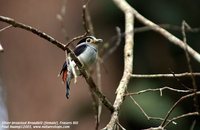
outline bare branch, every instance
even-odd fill
[[[191,75],[191,73],[185,72],[186,73],[172,74],[131,74],[131,77],[134,78],[171,78],[178,77],[176,78],[186,77],[190,77]],[[200,73],[193,73],[194,76],[200,76]]]
[[[11,25],[9,25],[5,27],[1,29],[0,28],[0,32],[1,32],[13,26]]]
[[[196,94],[199,95],[200,93],[200,91],[195,92],[197,93],[192,93],[181,97],[178,101],[176,101],[169,111],[167,113],[164,119],[165,119],[161,124],[160,126],[163,127],[166,123],[168,118],[177,105],[184,100],[190,97],[192,97],[196,95]]]
[[[76,56],[73,51],[68,48],[67,47],[67,52],[68,50],[69,54],[70,52],[73,59],[78,67],[81,73],[84,77],[86,81],[89,85],[90,88],[101,101],[112,113],[114,110],[114,108],[108,99],[104,96],[96,85],[91,77],[85,69],[81,62],[79,60]]]
[[[182,31],[181,27],[176,25],[164,24],[159,24],[157,25],[165,29],[175,31]],[[147,31],[151,31],[152,29],[152,28],[148,26],[143,26],[145,27],[136,27],[134,31],[135,33],[139,33]],[[187,32],[191,32],[196,33],[200,31],[200,28],[186,28],[185,31]]]
[[[85,35],[86,37],[88,33],[86,31],[84,34],[73,38],[69,41],[67,42],[66,47],[67,47],[73,42],[80,39],[85,37]]]
[[[7,23],[13,26],[14,27],[20,28],[33,33],[37,35],[42,38],[43,38],[52,43],[58,47],[63,50],[67,50],[66,49],[65,45],[60,42],[56,40],[52,37],[45,33],[39,30],[28,25],[26,25],[22,23],[18,22],[13,19],[7,17],[1,16],[0,17],[0,21]]]
[[[185,29],[186,31],[185,27],[190,28],[188,24],[184,21],[182,23],[182,31],[183,39],[185,46],[185,53],[187,61],[189,71],[191,74],[191,76],[190,76],[192,80],[193,90],[196,94],[197,89],[197,86],[194,75],[193,74],[193,70],[191,65],[191,61],[190,57],[188,53],[188,48],[186,36]],[[195,95],[193,99],[194,100],[194,104],[196,111],[199,111],[198,99],[197,95]]]
[[[101,80],[102,79],[101,76],[101,70],[100,61],[98,57],[96,65],[96,71],[97,75],[96,73],[97,77],[97,85],[100,91],[101,91],[102,87]],[[98,103],[97,101],[98,105],[97,108],[98,106],[97,111],[97,117],[96,130],[98,130],[98,127],[100,123],[100,119],[102,110],[102,104],[99,100]]]
[[[164,128],[168,126],[171,122],[176,120],[182,118],[190,116],[200,115],[199,114],[198,112],[192,112],[190,113],[182,114],[182,115],[175,117],[169,120],[163,127]]]
[[[93,28],[91,20],[89,13],[87,9],[87,5],[89,1],[90,0],[88,0],[85,5],[84,4],[82,8],[84,9],[82,9],[83,13],[82,12],[83,21],[83,25],[85,30],[87,34],[91,34],[89,33],[94,34]]]
[[[153,127],[145,129],[143,130],[165,130],[165,129],[159,126],[160,127]]]
[[[196,120],[194,120],[190,128],[190,130],[194,130],[194,128],[196,124]]]
[[[113,130],[114,126],[115,126],[116,122],[118,119],[119,110],[122,103],[123,103],[125,91],[127,88],[127,86],[131,77],[129,73],[132,73],[133,67],[133,52],[134,42],[133,37],[134,39],[134,34],[132,33],[128,33],[127,32],[134,30],[134,16],[132,12],[130,12],[129,8],[125,7],[127,6],[121,6],[118,2],[121,0],[113,0],[120,9],[124,10],[125,18],[125,31],[127,33],[126,35],[125,36],[124,56],[124,70],[123,75],[122,77],[119,85],[116,92],[116,99],[115,99],[113,107],[114,107],[114,111],[112,114],[110,122],[107,124],[106,129],[109,130]]]
[[[144,110],[137,102],[131,95],[131,93],[126,94],[129,95],[129,96],[134,103],[134,104],[138,106],[138,107],[147,119],[149,120],[153,119],[154,120],[159,120],[163,121],[164,119],[159,117],[155,117],[149,116],[148,115]]]
[[[133,14],[134,14],[135,18],[139,20],[140,22],[149,27],[153,30],[157,32],[162,35],[171,42],[176,45],[183,49],[185,48],[184,42],[173,35],[166,30],[161,27],[158,25],[149,20],[143,16],[132,7],[124,0],[113,0],[119,7],[124,12],[130,11],[129,12]],[[188,52],[196,61],[200,62],[200,54],[193,49],[189,46],[188,47]],[[124,8],[125,7],[127,8]]]
[[[125,96],[136,95],[142,94],[148,92],[153,92],[160,91],[160,96],[162,96],[163,90],[169,90],[174,91],[180,93],[186,93],[193,92],[193,90],[183,90],[171,88],[166,86],[166,87],[159,88],[153,89],[148,89],[142,90],[138,92],[129,93],[125,94]]]

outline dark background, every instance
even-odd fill
[[[0,77],[7,92],[7,106],[10,121],[79,121],[79,125],[70,127],[74,130],[94,129],[95,125],[94,115],[90,93],[84,79],[80,77],[77,84],[71,83],[71,95],[69,101],[65,97],[65,86],[57,76],[65,59],[65,53],[61,50],[47,41],[24,30],[12,27],[0,33],[0,42],[4,48],[4,52],[0,54]],[[158,34],[152,31],[135,34],[134,69],[134,73],[171,73],[170,69],[176,73],[189,71],[184,51],[178,47],[174,45]],[[61,24],[56,16],[60,11],[62,4],[62,0],[19,0],[15,1],[11,0],[0,0],[0,15],[10,17],[25,24],[35,27],[64,43],[66,42],[63,34],[61,30]],[[180,26],[183,19],[192,27],[199,27],[200,19],[200,1],[194,0],[153,0],[149,1],[143,0],[129,0],[129,3],[144,16],[149,19],[158,24],[170,24]],[[105,42],[110,41],[111,45],[115,43],[111,41],[112,37],[116,35],[115,27],[118,26],[124,31],[124,17],[122,12],[114,5],[112,1],[104,0],[99,1],[95,0],[91,0],[89,7],[96,35],[98,38],[102,38]],[[102,70],[102,91],[113,103],[115,96],[115,91],[119,83],[123,70],[123,41],[120,46],[109,58],[105,60]],[[166,113],[173,104],[183,94],[177,94],[176,92],[164,91],[162,98],[158,92],[144,94],[134,97],[138,102],[150,116],[164,117]],[[122,106],[120,113],[120,122],[127,130],[132,129],[140,129],[156,126],[161,122],[155,121],[148,121],[137,107],[131,101],[128,97]],[[66,16],[64,17],[65,27],[69,38],[85,33],[82,24],[82,7],[83,1],[79,0],[76,1],[68,0],[66,6]],[[167,86],[180,89],[186,89],[180,84],[182,83],[191,88],[191,80],[188,78],[181,79],[181,83],[173,79],[135,80],[131,80],[128,89],[132,91],[142,90],[146,88],[155,88]],[[174,115],[179,115],[185,113],[194,111],[191,98],[178,106],[174,111]],[[170,125],[169,129],[177,129],[188,130],[196,117],[189,117],[177,121],[178,125]],[[199,40],[200,33],[187,33],[188,44],[198,52],[200,52]],[[110,113],[104,106],[101,121],[101,128],[105,126],[110,120]],[[195,72],[199,71],[199,63],[192,59],[192,65]],[[170,32],[182,39],[181,32],[169,30]],[[195,130],[200,129],[199,123],[197,119]],[[0,22],[0,29],[8,25]],[[143,26],[136,20],[136,27]],[[197,77],[197,87],[200,83]],[[96,79],[95,72],[92,76]]]

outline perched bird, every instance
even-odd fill
[[[102,39],[98,39],[93,36],[87,36],[78,42],[74,50],[74,52],[77,57],[80,61],[82,63],[83,63],[86,69],[88,68],[96,61],[97,57],[97,51],[98,43],[102,43],[103,41]],[[76,74],[79,75],[81,75],[80,74],[79,70],[78,70],[75,62],[70,58],[68,58],[67,61],[65,61],[62,68],[60,72],[60,76],[62,73],[62,79],[65,84],[66,82],[66,97],[69,98],[70,84],[71,81],[74,77],[73,69],[74,69]]]

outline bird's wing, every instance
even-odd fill
[[[87,46],[86,44],[82,44],[82,45],[77,46],[74,51],[75,55],[78,56],[83,52],[86,50]]]

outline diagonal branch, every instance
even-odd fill
[[[165,119],[161,124],[160,126],[162,127],[165,126],[165,125],[167,121],[167,120],[172,112],[179,103],[186,99],[190,97],[192,97],[196,95],[200,95],[200,91],[195,92],[197,93],[192,93],[181,97],[178,101],[176,101],[169,111],[167,113],[165,117]]]
[[[139,21],[153,30],[164,36],[164,37],[174,44],[178,46],[184,50],[185,48],[184,42],[178,38],[176,37],[172,34],[158,25],[149,20],[143,16],[132,7],[124,0],[113,0],[119,7],[119,8],[123,10],[123,12],[126,12],[127,10],[135,15],[135,18],[139,20]],[[196,61],[200,62],[200,54],[193,49],[189,46],[188,47],[188,52]]]
[[[81,73],[85,78],[86,82],[89,84],[90,88],[94,93],[95,91],[96,96],[100,97],[99,98],[106,107],[112,112],[114,111],[114,109],[112,105],[108,99],[101,93],[99,89],[96,85],[91,77],[85,69],[81,62],[79,60],[76,56],[73,51],[67,48],[67,52],[68,50],[69,54],[70,52],[73,59],[78,67]]]
[[[7,23],[13,26],[14,27],[20,28],[33,33],[33,34],[37,35],[42,38],[57,46],[59,48],[63,50],[67,50],[71,55],[74,61],[75,61],[84,77],[85,77],[86,82],[90,85],[89,86],[93,92],[97,95],[104,105],[112,112],[114,111],[114,109],[112,105],[108,99],[100,92],[93,80],[86,70],[84,68],[79,60],[75,55],[72,50],[70,50],[67,46],[60,42],[55,39],[49,35],[39,30],[28,25],[26,25],[22,23],[18,22],[13,19],[7,17],[1,16],[0,17],[0,21]]]
[[[28,25],[26,25],[22,23],[18,22],[13,19],[8,17],[0,16],[0,21],[7,23],[13,26],[14,27],[20,28],[33,33],[39,36],[40,37],[45,39],[58,47],[63,50],[67,50],[66,49],[65,45],[55,39],[47,34],[39,30]]]
[[[168,121],[163,127],[163,128],[167,127],[170,123],[178,119],[190,116],[196,116],[194,115],[198,116],[200,114],[197,112],[192,112],[184,114],[183,114],[179,116],[173,118]]]

